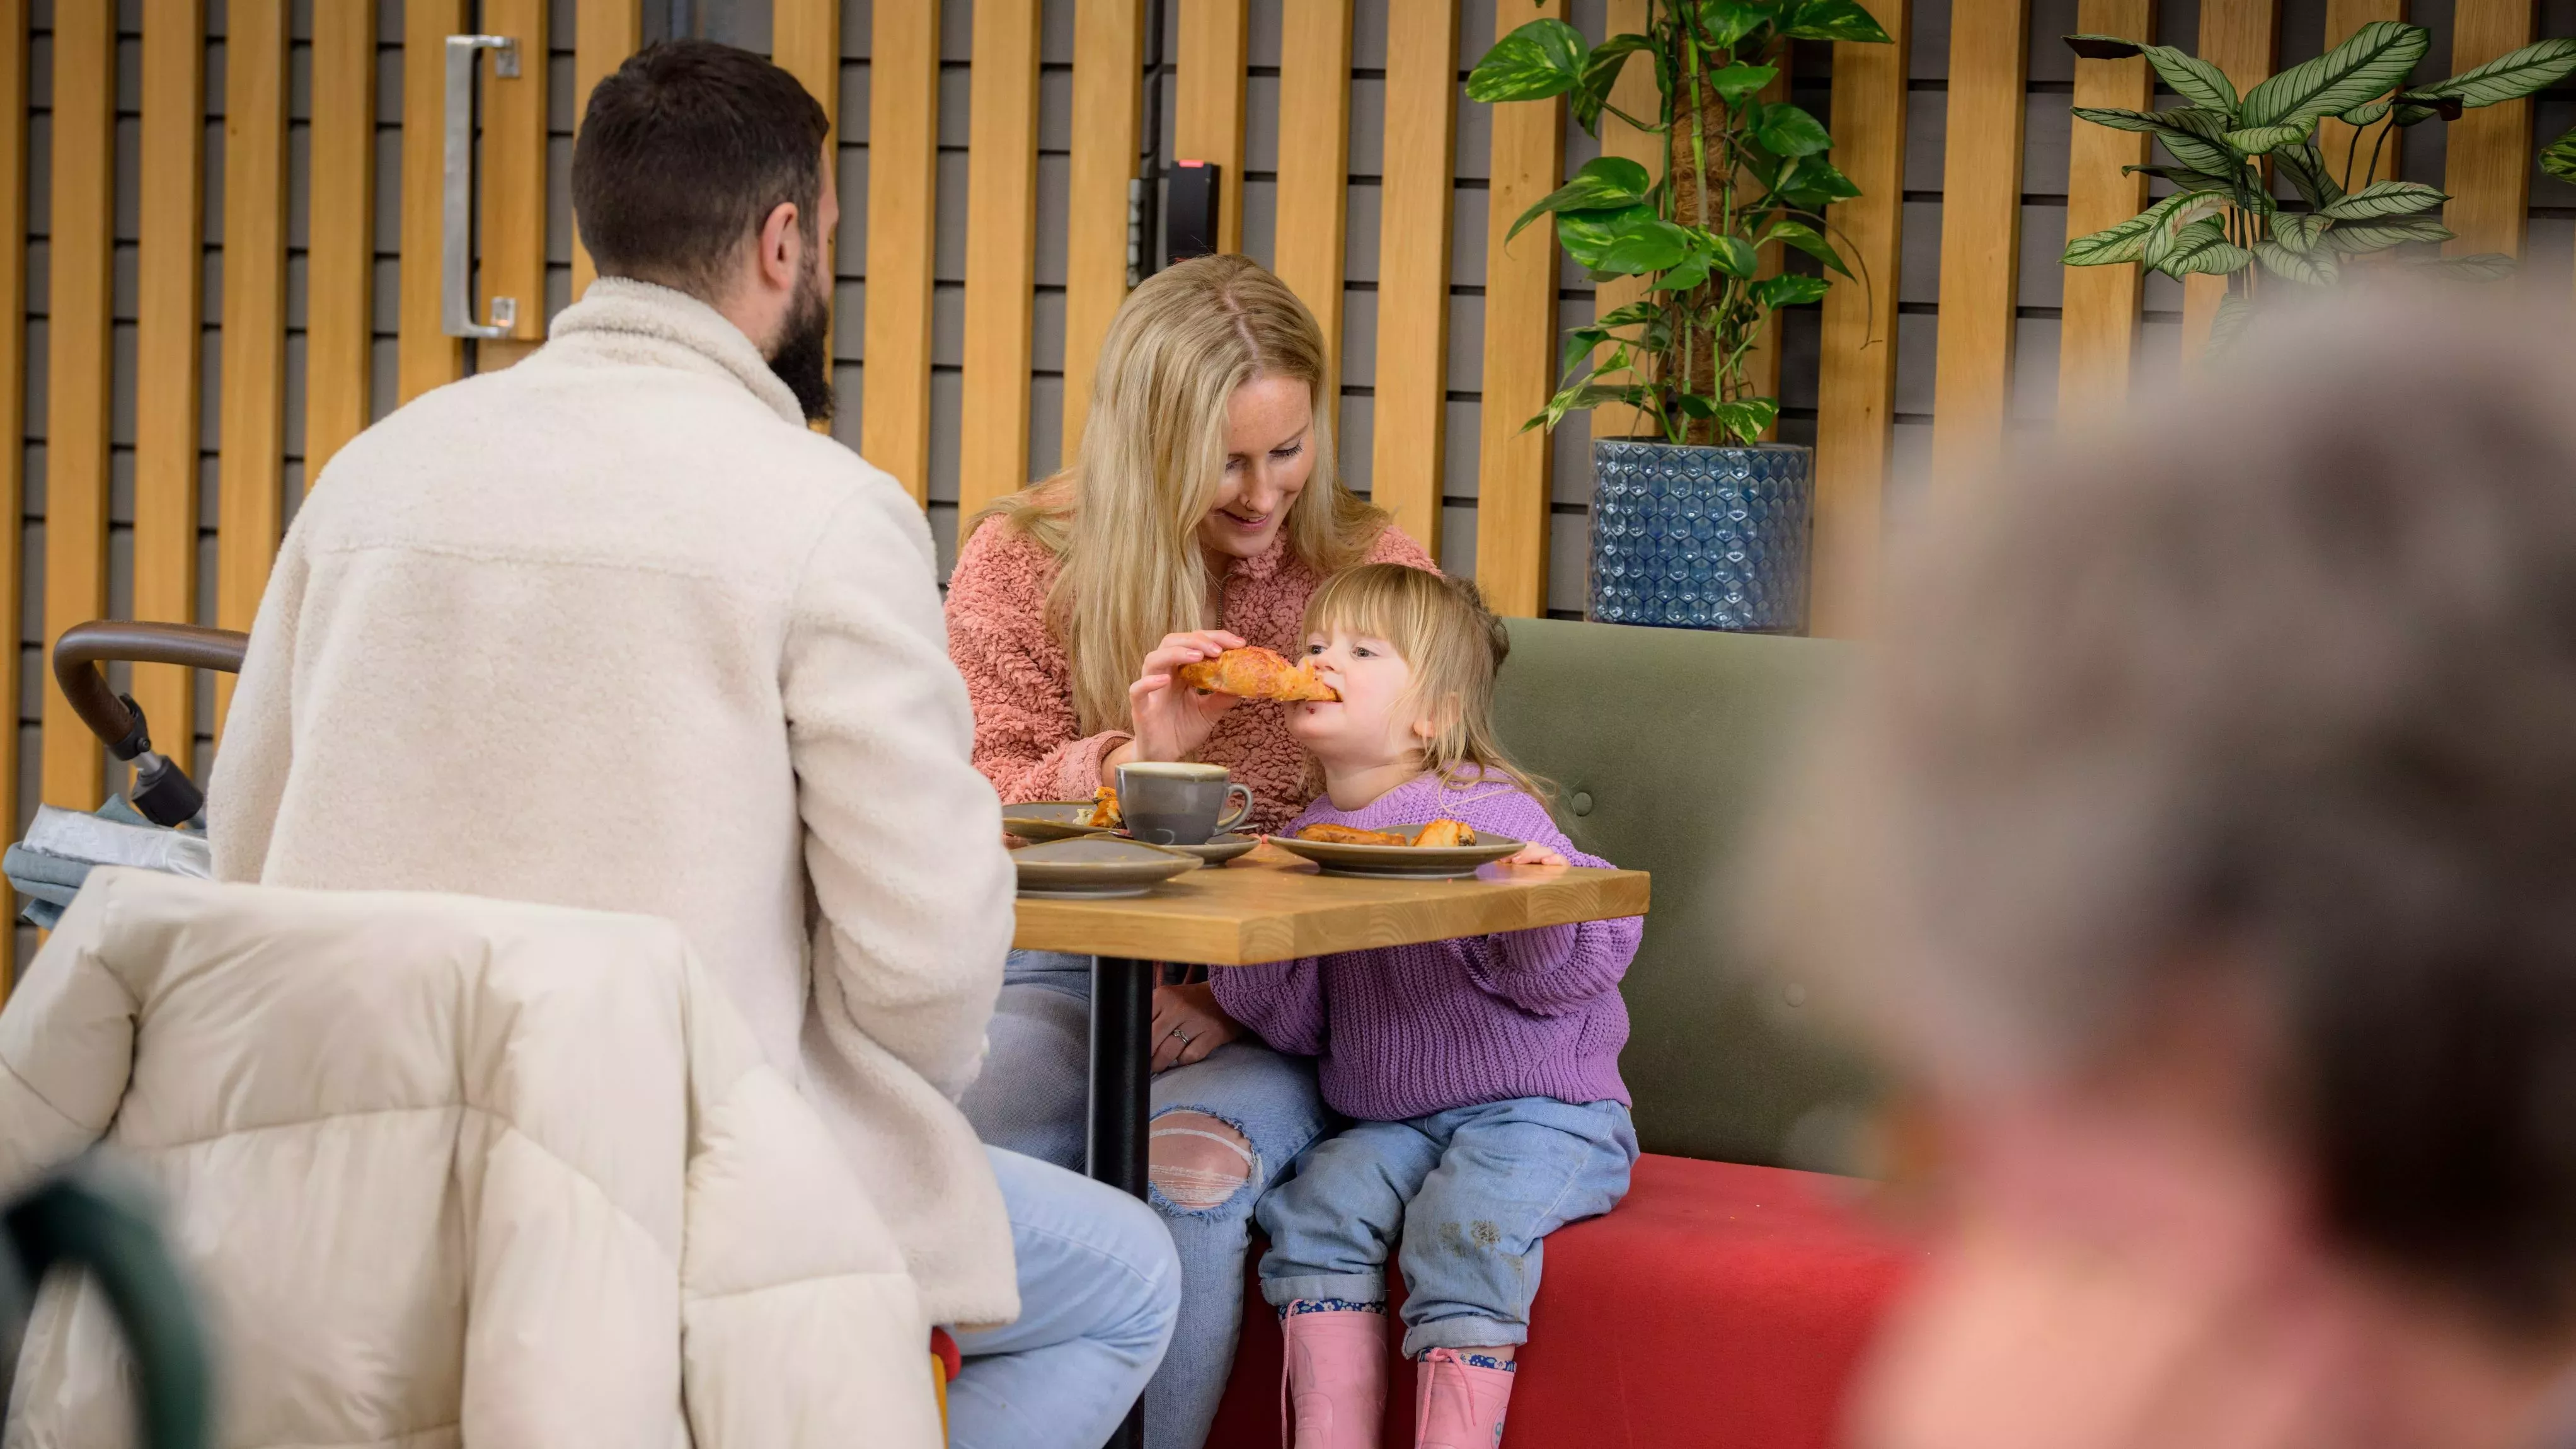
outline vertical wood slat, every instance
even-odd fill
[[[772,35],[773,62],[790,73],[823,106],[831,130],[826,145],[836,146],[840,96],[841,0],[774,0]]]
[[[1875,600],[1882,529],[1882,498],[1892,439],[1901,259],[1902,188],[1913,0],[1874,0],[1869,8],[1892,39],[1890,44],[1835,43],[1830,131],[1836,139],[1834,159],[1859,188],[1859,196],[1830,207],[1827,217],[1853,255],[1858,281],[1836,278],[1822,305],[1810,633],[1847,638],[1865,632]]]
[[[1024,487],[1027,478],[1036,232],[1037,113],[1041,18],[1038,0],[977,0],[973,19],[964,341],[959,485],[961,517],[970,517],[987,503]]]
[[[2203,0],[2200,18],[2199,56],[2220,67],[2241,96],[2270,75],[2277,64],[2278,0]],[[2185,279],[2182,349],[2185,369],[2196,369],[2206,352],[2210,330],[2227,289],[2226,278],[2198,274]]]
[[[2393,143],[2381,148],[2375,165],[2363,172],[2362,164],[2371,160],[2367,140],[2357,157],[2351,150],[2358,129],[2330,116],[2322,120],[2318,136],[2319,150],[2338,177],[2343,173],[2347,157],[2353,157],[2352,189],[2399,177],[2399,147]],[[2406,0],[2326,0],[2323,46],[2329,50],[2349,37],[2363,25],[2376,21],[2404,21],[2407,17]]]
[[[509,36],[519,42],[519,74],[513,79],[498,76],[492,51],[480,57],[482,91],[477,204],[479,210],[477,320],[488,320],[491,297],[515,297],[518,311],[509,337],[477,341],[476,371],[491,372],[510,366],[542,346],[546,320],[546,180],[549,0],[481,0],[481,21],[487,33]]]
[[[303,458],[305,488],[314,487],[332,454],[367,426],[371,403],[376,8],[363,4],[318,6],[313,15],[306,330],[306,390]]]
[[[1349,138],[1349,87],[1353,17],[1353,0],[1283,0],[1279,114],[1296,122],[1280,127],[1274,269],[1313,313],[1326,342],[1328,397],[1339,397]]]
[[[1558,261],[1552,221],[1534,224],[1510,245],[1505,238],[1515,218],[1558,186],[1563,167],[1564,115],[1562,99],[1499,103],[1492,108],[1476,558],[1478,582],[1496,613],[1517,617],[1540,617],[1546,612],[1551,493],[1549,436],[1521,425],[1545,406],[1554,382]],[[1565,18],[1567,0],[1496,0],[1498,32],[1505,33],[1535,18]]]
[[[256,616],[281,530],[284,445],[289,0],[231,0],[227,8],[221,357],[217,625],[247,631]],[[216,675],[218,731],[230,699],[234,676]]]
[[[2020,0],[1956,0],[1951,17],[1933,445],[1936,470],[1949,473],[1978,467],[1998,451],[2009,404],[2014,341],[2029,10]]]
[[[28,220],[27,147],[29,88],[29,20],[26,0],[0,0],[0,439],[0,520],[5,520],[7,545],[0,548],[0,637],[8,643],[10,667],[0,689],[0,819],[16,837],[20,825],[19,772],[20,671],[17,666],[23,624],[20,534],[23,505],[26,272]],[[15,932],[0,930],[0,998],[15,980]]]
[[[1175,109],[1174,158],[1217,162],[1221,166],[1218,252],[1241,252],[1249,12],[1249,0],[1187,0],[1180,10]]]
[[[1459,17],[1453,4],[1391,6],[1388,22],[1373,424],[1372,501],[1437,558],[1440,548],[1445,452],[1446,367]]]
[[[1598,126],[1602,155],[1634,160],[1659,180],[1665,172],[1662,136],[1638,129],[1605,110]],[[1651,124],[1659,116],[1660,92],[1648,54],[1631,55],[1612,90],[1610,105]],[[1597,439],[1634,436],[1647,426],[1638,410],[1618,404],[1608,404],[1591,410],[1592,436]],[[1596,320],[1647,296],[1648,277],[1616,277],[1596,284]],[[1649,0],[1608,0],[1605,35],[1643,33],[1648,22]],[[1610,354],[1613,345],[1606,344],[1596,352],[1596,363]]]
[[[2064,267],[2058,413],[2061,424],[2078,424],[2087,416],[2119,404],[2128,391],[2142,292],[2142,268],[2135,262],[2110,266]],[[2135,216],[2148,202],[2148,177],[2121,169],[2149,161],[2148,136],[2072,120],[2066,238],[2070,242]],[[2154,76],[2144,56],[2118,60],[2076,59],[2073,104],[2078,107],[2151,109]],[[2078,23],[2083,33],[2111,35],[2152,42],[2155,0],[2082,0]]]
[[[137,312],[132,616],[141,619],[188,622],[194,619],[198,573],[203,147],[204,0],[147,0],[143,20]],[[167,665],[135,665],[130,692],[145,714],[156,748],[185,768],[193,768],[195,673]]]
[[[65,628],[106,614],[110,433],[112,218],[114,180],[115,6],[65,3],[56,7],[54,32],[48,319],[44,637],[48,650]],[[42,799],[57,807],[87,810],[98,804],[103,780],[103,746],[72,711],[58,687],[43,687]]]
[[[2523,250],[2533,146],[2532,101],[2524,98],[2467,111],[2447,128],[2443,189],[2451,194],[2444,222],[2458,235],[2443,248],[2448,255],[2496,253],[2519,257]],[[2454,75],[2488,62],[2534,41],[2536,0],[2459,0],[2454,11],[2454,35],[2450,71]]]
[[[571,108],[577,135],[590,95],[598,82],[614,72],[641,46],[641,0],[576,0],[574,80]],[[595,262],[579,238],[577,225],[571,248],[571,296],[577,301],[597,274]]]
[[[400,246],[397,401],[401,404],[463,375],[462,340],[444,334],[440,312],[445,78],[444,37],[467,31],[465,0],[405,0],[404,12],[401,234]]]
[[[917,502],[926,502],[929,473],[931,328],[933,287],[940,6],[937,0],[879,6],[872,18],[867,269],[869,283],[863,342],[865,397],[861,436],[862,455],[903,482]]]
[[[1077,0],[1074,25],[1073,131],[1070,163],[1061,448],[1066,466],[1076,459],[1087,417],[1098,354],[1116,312],[1127,295],[1128,189],[1140,169],[1145,7],[1142,0]]]

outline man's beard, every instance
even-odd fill
[[[766,360],[774,375],[790,389],[808,421],[830,420],[835,407],[829,350],[831,315],[828,297],[818,269],[806,273],[797,286],[777,350]]]

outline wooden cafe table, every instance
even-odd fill
[[[1228,967],[1323,954],[1646,914],[1650,879],[1646,872],[1574,867],[1485,867],[1472,879],[1393,880],[1321,875],[1317,867],[1268,842],[1232,863],[1193,870],[1134,898],[1018,899],[1015,947],[1092,955],[1088,1175],[1140,1197],[1145,1194],[1152,999],[1157,962]]]

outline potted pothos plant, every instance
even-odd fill
[[[2512,269],[2512,259],[2492,254],[2434,258],[2407,249],[2452,239],[2439,211],[2449,195],[2420,181],[2370,180],[2395,131],[2538,92],[2576,71],[2576,38],[2546,39],[2436,83],[2414,87],[2408,80],[2431,44],[2425,27],[2382,20],[2364,25],[2332,51],[2264,80],[2240,95],[2219,67],[2177,49],[2096,34],[2066,37],[2078,56],[2105,60],[2143,55],[2184,104],[2155,111],[2077,107],[2078,120],[2151,135],[2167,160],[2123,169],[2168,181],[2174,189],[2125,222],[2069,242],[2061,260],[2068,265],[2140,264],[2172,276],[2219,275],[2230,282],[2211,334],[2220,347],[2242,324],[2265,286],[2330,286],[2353,264],[2436,268],[2472,277],[2494,277]],[[2339,156],[2318,142],[2318,126],[2331,115],[2353,128]],[[2275,197],[2262,168],[2264,161],[2295,190],[2297,202]]]
[[[1889,36],[1858,0],[1649,0],[1644,30],[1590,42],[1573,26],[1549,17],[1520,26],[1497,42],[1470,73],[1468,96],[1487,103],[1567,97],[1576,121],[1596,137],[1606,115],[1655,137],[1661,174],[1622,156],[1596,158],[1516,219],[1505,242],[1552,218],[1556,244],[1595,279],[1648,278],[1643,297],[1565,335],[1559,389],[1524,428],[1555,428],[1569,413],[1614,404],[1635,422],[1636,438],[1595,438],[1591,614],[1604,621],[1789,631],[1803,625],[1813,467],[1809,449],[1765,442],[1779,409],[1749,381],[1748,360],[1774,310],[1822,298],[1834,274],[1854,276],[1826,218],[1826,207],[1859,191],[1828,158],[1834,141],[1819,118],[1777,93],[1792,41],[1887,43]],[[1652,113],[1634,115],[1611,100],[1620,73],[1631,61],[1652,67],[1658,96]],[[1767,263],[1787,248],[1816,260],[1817,273],[1787,272]]]

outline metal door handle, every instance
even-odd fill
[[[510,79],[520,75],[520,51],[516,39],[497,35],[463,34],[446,36],[441,318],[446,335],[469,338],[503,338],[515,331],[517,298],[496,296],[489,299],[489,325],[475,323],[472,294],[474,154],[473,111],[474,78],[479,50],[493,50],[495,75]]]

